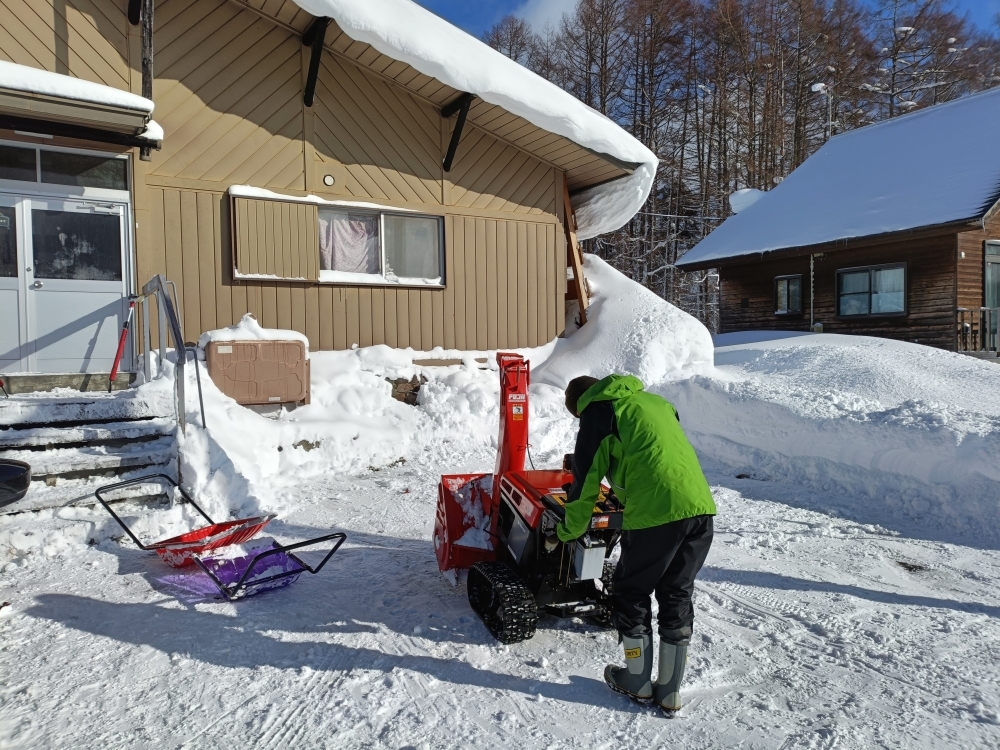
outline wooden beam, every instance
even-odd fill
[[[563,179],[564,185],[564,218],[567,240],[568,265],[572,268],[574,277],[572,287],[572,291],[579,304],[581,326],[587,323],[587,309],[589,305],[589,299],[583,269],[582,257],[577,240],[575,214],[571,204],[568,183],[564,175]]]
[[[320,59],[322,53],[326,31],[331,19],[322,17],[314,20],[303,36],[303,44],[311,45],[311,55],[303,99],[305,106],[312,108],[314,101],[315,91],[318,75]]]
[[[443,170],[446,174],[451,170],[468,114],[469,108],[475,95],[468,93],[463,93],[441,109],[441,116],[446,119],[451,117],[457,111],[458,117],[449,145],[446,155],[443,161]]]
[[[153,46],[154,6],[154,0],[141,0],[142,4],[141,17],[141,62],[142,70],[141,95],[148,99],[153,100],[153,91],[154,69],[153,64],[154,50]],[[151,161],[151,149],[148,145],[140,149],[140,159],[144,161]]]

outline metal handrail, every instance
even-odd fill
[[[956,311],[956,344],[958,352],[997,352],[1000,337],[996,328],[1000,320],[1000,308],[983,307],[975,308],[968,308],[958,307]]]
[[[142,288],[142,303],[144,358],[144,374],[147,381],[152,379],[150,355],[150,320],[148,299],[155,296],[157,303],[158,331],[158,344],[159,352],[157,377],[162,377],[168,331],[175,352],[176,368],[174,381],[175,385],[175,405],[176,421],[183,435],[186,428],[185,370],[188,352],[193,349],[195,353],[195,366],[200,409],[203,427],[207,427],[200,375],[198,368],[196,348],[186,346],[177,312],[177,296],[176,285],[161,274],[156,274]]]

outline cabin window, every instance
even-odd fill
[[[442,218],[410,214],[358,211],[347,209],[320,208],[318,214],[320,246],[320,281],[355,283],[373,283],[415,285],[440,285],[442,281]]]
[[[802,275],[777,277],[775,281],[775,315],[797,315],[802,313]]]
[[[837,275],[837,314],[842,317],[906,315],[906,264],[898,264],[838,270]]]

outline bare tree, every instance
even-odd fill
[[[487,44],[513,60],[522,64],[527,64],[534,45],[534,34],[529,23],[523,19],[512,15],[507,15],[502,18],[489,30],[483,34],[482,40]]]

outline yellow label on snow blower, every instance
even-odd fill
[[[635,648],[633,649],[625,649],[625,659],[633,659],[641,657],[641,648]]]

